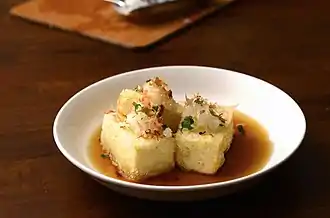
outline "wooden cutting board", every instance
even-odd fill
[[[215,0],[207,6],[195,9],[188,12],[182,16],[174,17],[170,19],[157,22],[143,22],[130,19],[120,15],[113,9],[112,5],[102,0],[31,0],[14,7],[9,11],[12,15],[20,17],[24,19],[54,27],[64,30],[81,34],[81,35],[130,48],[146,47],[170,35],[175,32],[192,24],[198,20],[214,12],[219,9],[235,0]],[[151,21],[156,19],[148,19]]]

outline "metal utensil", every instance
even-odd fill
[[[124,1],[120,0],[106,0],[104,1],[109,2],[113,4],[118,7],[125,7],[125,5],[126,5]]]
[[[154,6],[161,5],[168,3],[174,2],[180,0],[103,0],[105,1],[113,4],[116,11],[121,14],[127,16],[132,14],[133,12],[134,14],[142,10],[144,10],[144,11],[149,8],[154,8]]]

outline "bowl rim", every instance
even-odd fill
[[[265,174],[276,168],[289,159],[298,149],[301,145],[306,135],[306,119],[304,114],[298,103],[287,93],[278,87],[257,77],[243,73],[227,69],[206,66],[192,65],[169,65],[165,66],[160,66],[137,69],[126,72],[120,73],[116,75],[104,78],[87,86],[74,94],[64,103],[57,113],[53,125],[53,137],[57,147],[65,158],[79,169],[98,180],[108,183],[113,183],[113,185],[121,186],[143,190],[166,191],[191,191],[211,189],[233,185],[237,183],[248,181]],[[63,146],[59,138],[57,131],[57,126],[63,112],[71,102],[75,101],[75,98],[81,95],[85,92],[101,84],[113,79],[123,77],[134,74],[139,74],[148,71],[152,71],[164,69],[170,70],[177,69],[186,69],[191,68],[203,70],[213,70],[236,74],[256,80],[261,83],[268,85],[285,95],[293,102],[300,114],[303,124],[302,131],[299,142],[296,146],[288,155],[268,169],[261,169],[254,173],[231,180],[220,182],[204,184],[194,185],[173,186],[157,185],[150,185],[125,181],[109,177],[81,163],[70,154]]]

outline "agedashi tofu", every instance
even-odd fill
[[[110,112],[104,115],[100,139],[103,151],[108,154],[113,163],[117,168],[118,172],[124,177],[133,181],[138,181],[170,171],[175,167],[175,148],[176,144],[171,129],[164,124],[163,119],[164,105],[158,105],[145,104],[138,100],[132,102],[131,106],[128,110],[124,120],[118,119],[117,112]]]
[[[233,115],[234,109],[231,107],[222,107],[214,103],[209,102],[198,94],[190,99],[186,98],[186,100],[179,129],[176,135],[176,141],[177,145],[176,152],[176,161],[179,167],[187,171],[193,171],[204,174],[214,174],[222,167],[225,162],[225,153],[229,150],[234,134]]]
[[[226,107],[210,102],[198,94],[194,95],[191,99],[187,98],[183,106],[173,99],[172,93],[167,84],[157,77],[155,77],[145,82],[142,86],[138,86],[134,89],[124,89],[118,97],[116,110],[111,110],[104,114],[100,138],[101,144],[104,154],[109,156],[112,162],[116,167],[118,172],[125,178],[132,181],[140,181],[169,172],[177,166],[186,171],[192,171],[204,174],[215,174],[222,167],[225,162],[225,154],[230,148],[234,133],[233,117],[234,107]]]

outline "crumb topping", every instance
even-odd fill
[[[133,102],[131,112],[127,116],[125,122],[133,132],[139,135],[139,137],[149,138],[160,137],[164,136],[167,137],[172,137],[172,133],[171,129],[164,125],[163,120],[164,105],[158,105],[146,104],[142,102]]]
[[[122,124],[123,128],[128,128],[140,137],[149,138],[168,137],[172,137],[172,130],[164,124],[163,118],[163,114],[165,109],[164,102],[168,101],[172,96],[172,91],[168,89],[168,85],[164,82],[158,77],[156,77],[151,79],[147,80],[143,86],[138,86],[133,90],[141,94],[139,98],[133,100],[131,107],[127,109],[127,113],[125,117],[122,121],[123,125]]]
[[[207,99],[202,97],[198,92],[191,99],[186,96],[185,107],[183,113],[183,118],[180,125],[180,131],[190,131],[197,132],[201,135],[215,133],[213,132],[221,131],[222,128],[227,126],[230,121],[231,121],[232,117],[233,108],[227,107],[222,107],[215,103],[210,103]]]
[[[156,77],[146,81],[144,85],[142,87],[142,91],[143,95],[148,96],[152,102],[156,104],[160,104],[163,102],[165,102],[171,99],[173,99],[173,95],[171,90],[169,88],[167,83],[166,83],[158,77]]]
[[[170,109],[168,110],[175,109],[176,111],[177,104],[174,100],[172,90],[169,89],[168,84],[158,77],[154,77],[146,81],[142,86],[138,85],[133,89],[129,90],[129,89],[123,90],[117,101],[117,117],[121,124],[121,128],[127,128],[131,130],[140,137],[150,138],[157,137],[172,137],[172,129],[164,126],[163,116],[165,108]]]

